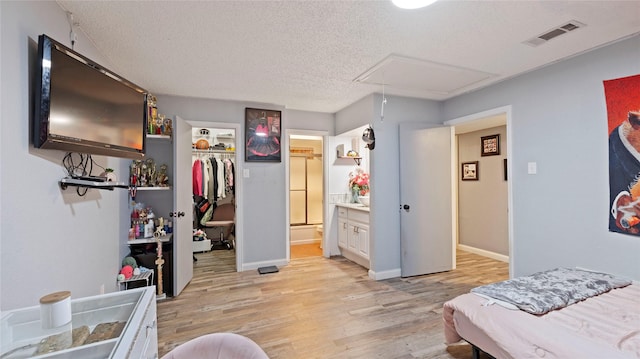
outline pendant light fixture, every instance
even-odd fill
[[[396,6],[403,9],[416,9],[420,8],[425,7],[432,4],[438,0],[392,0],[392,3]]]

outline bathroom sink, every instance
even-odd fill
[[[359,196],[358,199],[362,205],[366,206],[367,208],[369,205],[369,196]]]

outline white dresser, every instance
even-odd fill
[[[359,264],[368,269],[370,268],[370,263],[369,256],[370,252],[369,231],[369,207],[358,204],[353,204],[344,203],[340,204],[336,204],[338,213],[338,245],[343,256],[348,259]]]
[[[101,340],[87,340],[78,346],[35,355],[44,342],[59,334],[60,329],[42,329],[39,306],[31,307],[3,312],[0,326],[1,344],[0,355],[4,358],[115,358],[158,358],[156,306],[155,286],[151,286],[78,299],[71,299],[72,323],[73,329],[79,332],[90,333],[89,338],[96,338],[96,327],[102,324],[101,329],[110,325],[119,326],[120,330],[114,330],[114,338]]]

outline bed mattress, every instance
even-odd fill
[[[445,303],[443,314],[446,343],[452,344],[464,339],[497,358],[640,358],[640,285],[633,284],[626,287],[612,290],[561,309],[552,311],[543,315],[535,315],[519,310],[508,309],[472,293],[461,295]]]

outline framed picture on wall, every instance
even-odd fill
[[[474,161],[472,162],[463,162],[462,165],[462,169],[461,173],[462,175],[461,180],[478,180],[479,178],[479,163],[478,161]]]
[[[500,154],[500,137],[498,133],[494,135],[486,136],[481,137],[481,156],[485,156],[498,155]]]
[[[245,108],[245,161],[250,162],[281,162],[281,111],[263,109]]]

